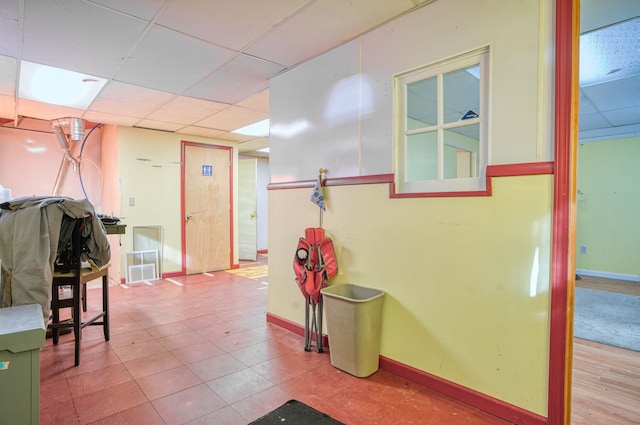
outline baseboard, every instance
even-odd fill
[[[268,254],[268,249],[263,249],[265,250],[257,250],[257,254],[261,254],[263,255]]]
[[[541,416],[505,402],[422,371],[380,355],[380,368],[396,375],[437,391],[469,405],[518,425],[547,425],[547,419]],[[278,326],[304,337],[304,326],[267,312],[267,322]],[[324,347],[329,347],[327,336],[323,334],[323,343]]]
[[[296,323],[270,313],[267,313],[266,321],[273,324],[281,327],[296,334],[304,337],[305,330],[303,326]],[[322,345],[324,349],[328,352],[329,346],[328,338],[326,334],[322,334]],[[312,340],[316,341],[315,334],[312,334]]]
[[[476,391],[436,376],[414,368],[383,356],[380,356],[380,368],[411,381],[432,389],[490,414],[518,425],[547,425],[547,418]]]
[[[612,279],[619,280],[636,282],[640,282],[640,276],[638,275],[626,274],[610,272],[605,272],[586,269],[576,269],[576,274],[583,276],[588,276],[602,278]]]

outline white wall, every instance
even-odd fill
[[[393,173],[393,75],[430,64],[485,46],[490,46],[491,77],[489,131],[490,139],[489,164],[520,163],[552,160],[552,135],[549,117],[552,89],[550,76],[553,62],[552,52],[543,41],[551,39],[552,17],[552,1],[510,1],[490,0],[471,2],[463,0],[446,0],[433,3],[272,79],[270,104],[271,112],[270,158],[272,183],[314,179],[320,167],[328,169],[327,178]]]
[[[257,250],[260,251],[268,250],[268,202],[267,187],[270,181],[269,170],[269,162],[268,158],[257,158]]]

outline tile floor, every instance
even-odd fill
[[[475,425],[502,424],[506,422],[426,388],[382,370],[365,379],[353,377],[331,366],[329,353],[304,352],[304,338],[265,321],[267,293],[266,257],[260,256],[258,263],[244,263],[240,269],[154,281],[110,288],[111,340],[104,342],[102,327],[87,327],[83,332],[81,364],[73,367],[73,335],[63,335],[57,347],[48,338],[41,354],[41,425],[110,424],[154,425],[159,424],[208,424],[225,425],[246,424],[262,416],[290,399],[298,399],[348,425],[455,424]],[[99,289],[88,289],[89,315],[101,302]]]

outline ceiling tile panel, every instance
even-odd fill
[[[638,124],[640,123],[640,104],[632,107],[611,111],[606,111],[602,113],[608,121],[615,126],[620,126]]]
[[[392,17],[416,6],[411,0],[382,1],[374,2],[367,0],[354,0],[347,2],[343,0],[326,0],[315,2],[295,16],[285,22],[245,51],[248,53],[289,67],[299,63],[352,39],[367,30],[386,21]]]
[[[148,21],[151,21],[160,10],[166,2],[165,0],[137,0],[133,1],[129,0],[88,0],[88,2],[98,4],[106,8],[107,8]]]
[[[251,136],[245,135],[229,132],[225,132],[218,136],[218,137],[222,138],[226,140],[230,140],[238,142],[243,142],[251,140],[256,137],[255,136]]]
[[[265,112],[269,112],[270,91],[271,90],[267,89],[242,101],[237,103],[237,107],[238,106]]]
[[[109,124],[124,126],[129,127],[133,127],[136,123],[140,121],[140,118],[130,116],[122,115],[111,113],[91,111],[87,111],[84,115],[83,118],[92,122],[98,123]]]
[[[587,131],[592,130],[609,127],[612,125],[607,121],[604,118],[600,113],[592,113],[588,114],[580,115],[579,120],[579,131]]]
[[[640,76],[636,76],[605,83],[581,88],[585,94],[598,110],[603,111],[607,111],[640,105]]]
[[[186,95],[214,101],[232,104],[245,99],[260,91],[267,89],[269,85],[269,78],[276,75],[285,68],[281,66],[242,54],[235,58],[215,73],[185,92]]]
[[[116,111],[120,114],[141,118],[145,117],[172,99],[174,95],[128,84],[114,81],[107,85],[92,104],[89,109],[94,112],[112,112]]]
[[[580,89],[579,102],[579,112],[581,115],[584,114],[592,113],[597,111],[589,99],[584,94],[582,89]]]
[[[230,106],[230,107],[216,114],[197,123],[198,126],[209,127],[228,131],[232,131],[252,123],[268,118],[268,113],[253,110],[236,106]]]
[[[154,112],[147,116],[148,119],[159,121],[164,121],[186,125],[192,124],[216,113],[228,107],[228,104],[217,103],[183,96],[180,96],[173,99]]]
[[[84,111],[78,109],[55,105],[24,99],[19,99],[17,107],[17,113],[19,116],[36,118],[40,119],[49,120],[57,119],[67,117],[82,117]]]
[[[122,64],[128,53],[146,27],[146,22],[78,0],[60,0],[56,1],[26,1],[25,6],[23,59],[34,62],[107,78],[111,77]]]
[[[133,84],[177,94],[181,94],[209,74],[213,70],[230,60],[234,52],[186,35],[161,27],[153,27],[140,43],[124,66],[116,76],[118,80]]]
[[[239,143],[238,146],[240,152],[245,151],[250,151],[264,148],[268,147],[269,139],[268,137],[259,137],[261,138],[256,138],[248,140],[249,141]]]
[[[0,4],[0,54],[8,56],[16,57],[18,53],[18,21],[18,1],[2,1]]]
[[[243,0],[219,0],[215,1],[201,0],[181,0],[173,1],[165,12],[160,16],[158,23],[181,32],[188,33],[207,41],[238,51],[309,2],[311,0],[289,0],[267,1]]]
[[[143,128],[154,129],[164,131],[176,132],[185,126],[183,124],[179,124],[162,121],[158,121],[146,119],[141,119],[143,120],[138,121],[135,126],[139,128]]]
[[[16,75],[16,59],[9,57],[4,56],[0,56],[0,95],[6,95],[13,96],[15,95]]]
[[[210,128],[195,126],[186,126],[178,132],[186,134],[204,137],[217,138],[221,138],[220,136],[226,132],[219,130]]]
[[[15,101],[13,96],[0,95],[0,118],[9,119],[13,119],[15,115]]]

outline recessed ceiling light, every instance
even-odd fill
[[[21,61],[19,97],[46,103],[82,109],[86,109],[108,80],[102,78],[26,61]]]
[[[270,124],[269,118],[261,121],[248,125],[232,131],[234,133],[252,136],[260,137],[269,136],[269,122]]]

